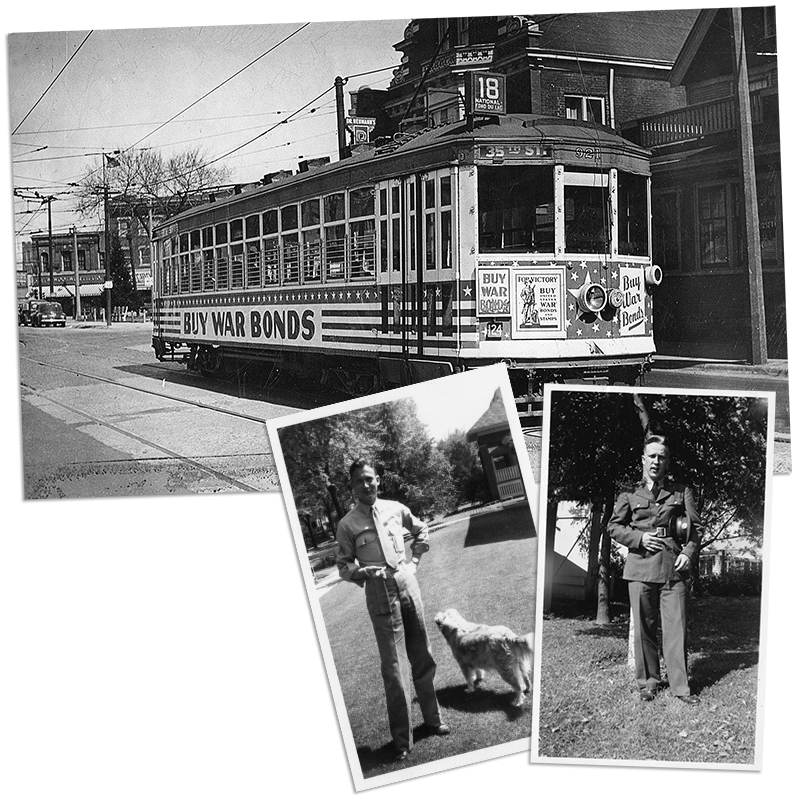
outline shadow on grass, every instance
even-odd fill
[[[477,689],[472,693],[466,693],[466,686],[450,686],[437,690],[437,697],[441,707],[465,713],[478,714],[494,711],[500,711],[504,713],[509,721],[518,720],[525,712],[525,705],[519,708],[512,705],[514,691],[500,692],[484,688]]]
[[[536,537],[536,533],[531,516],[530,510],[526,505],[518,508],[505,509],[501,512],[475,516],[470,518],[464,544],[465,548]]]

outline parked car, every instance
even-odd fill
[[[18,323],[21,325],[28,325],[32,324],[32,315],[39,304],[43,302],[39,300],[27,300],[20,303],[18,309]]]
[[[36,327],[47,326],[58,326],[65,327],[66,321],[66,317],[60,303],[56,302],[40,302],[31,313],[31,324]]]

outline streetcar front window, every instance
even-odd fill
[[[566,251],[570,253],[605,253],[609,251],[610,241],[610,219],[607,187],[600,185],[572,185],[568,184],[564,186],[565,244]]]
[[[479,239],[481,252],[554,252],[554,193],[553,168],[549,166],[480,166],[478,170]]]
[[[618,176],[619,191],[618,196],[618,205],[619,237],[618,250],[620,255],[648,256],[647,191],[647,177],[619,171]]]

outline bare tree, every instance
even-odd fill
[[[193,148],[166,157],[156,149],[130,150],[100,157],[106,160],[105,169],[102,160],[89,167],[79,184],[78,195],[78,210],[85,215],[97,213],[101,209],[106,191],[116,207],[124,210],[125,215],[135,218],[152,240],[151,221],[160,221],[176,215],[190,207],[199,198],[205,198],[209,191],[228,180],[228,168],[207,164],[201,149]]]

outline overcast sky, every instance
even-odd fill
[[[277,124],[275,129],[221,162],[230,169],[230,182],[254,182],[270,170],[296,168],[298,159],[334,154],[336,147],[334,92],[329,91],[296,119],[280,125],[281,120],[331,87],[335,77],[388,68],[379,73],[350,79],[345,91],[364,85],[386,87],[400,58],[391,46],[401,39],[408,20],[270,25],[114,30],[77,31],[66,33],[18,33],[8,37],[10,108],[11,137],[15,187],[57,195],[52,222],[57,229],[74,223],[73,196],[69,183],[79,180],[88,167],[99,163],[99,152],[136,147],[156,147],[166,154],[199,145],[209,160],[222,155]],[[159,126],[273,47],[271,52],[164,127]],[[34,231],[46,225],[46,213],[17,216],[16,230]],[[79,51],[26,119],[20,123],[75,51]],[[16,202],[15,211],[37,208],[37,203]],[[98,220],[84,220],[85,227],[96,227]]]

